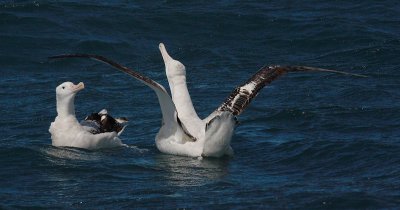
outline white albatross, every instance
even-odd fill
[[[57,116],[50,126],[49,131],[51,133],[52,145],[59,147],[74,147],[92,150],[96,149],[117,147],[124,145],[118,137],[123,131],[125,127],[122,121],[126,121],[126,118],[121,119],[115,119],[110,116],[105,109],[104,109],[98,113],[94,113],[87,117],[80,124],[75,115],[75,109],[74,102],[75,96],[80,90],[84,89],[84,83],[81,82],[75,86],[72,82],[65,82],[56,87],[57,112]]]
[[[89,58],[106,63],[119,70],[128,74],[154,90],[158,98],[162,113],[162,125],[156,137],[156,146],[161,152],[169,154],[196,157],[220,157],[226,155],[233,155],[233,150],[230,145],[231,140],[236,123],[236,116],[242,112],[263,87],[270,83],[281,75],[290,72],[298,72],[311,71],[328,72],[365,77],[361,75],[354,74],[333,70],[301,66],[266,66],[262,68],[243,84],[237,87],[221,105],[205,119],[200,119],[197,114],[193,106],[186,84],[186,73],[185,66],[180,62],[172,58],[168,53],[164,45],[161,42],[159,46],[165,65],[166,73],[172,95],[172,99],[163,86],[143,75],[100,55],[86,54],[66,54],[49,57],[50,59],[65,58]]]

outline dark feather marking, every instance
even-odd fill
[[[219,114],[218,116],[217,114],[216,116],[206,123],[206,127],[205,130],[207,131],[209,127],[216,119],[220,118]]]
[[[189,133],[184,125],[179,118],[178,116],[177,118],[177,122],[184,132],[193,142],[197,141],[197,139]]]
[[[85,120],[86,121],[91,121],[96,122],[99,126],[99,130],[94,133],[95,134],[100,133],[111,132],[115,132],[119,133],[123,128],[124,126],[116,121],[113,117],[107,114],[105,115],[101,115],[97,113],[92,113],[92,114],[86,117]],[[102,116],[106,116],[105,117],[102,121],[101,118]]]
[[[266,66],[262,68],[243,84],[235,89],[228,97],[225,101],[217,110],[222,111],[227,111],[232,112],[235,116],[240,114],[250,103],[252,99],[256,97],[261,89],[283,74],[290,72],[300,72],[309,71],[328,72],[349,75],[360,77],[367,77],[362,75],[333,70],[312,67],[300,66],[277,66]],[[253,82],[254,88],[250,90],[242,89],[247,85],[251,84]]]

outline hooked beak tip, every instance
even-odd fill
[[[80,89],[84,89],[85,87],[84,83],[82,82],[81,82],[77,85],[80,87],[82,88]]]
[[[75,92],[79,92],[81,90],[85,88],[85,86],[83,82],[81,82],[75,86],[74,91]]]

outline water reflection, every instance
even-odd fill
[[[148,152],[149,150],[144,148],[140,148],[134,145],[127,145],[125,144],[120,147],[100,149],[98,150],[89,150],[80,148],[68,147],[55,147],[50,145],[40,149],[41,153],[45,155],[48,160],[60,159],[71,160],[92,161],[96,161],[108,157],[114,156],[121,157],[119,156],[126,157],[124,156],[134,157],[142,155]]]
[[[74,160],[91,161],[95,161],[99,159],[99,156],[92,152],[88,150],[66,147],[57,147],[49,146],[44,148],[40,150],[45,156],[48,161],[53,163],[57,165],[64,165],[66,160]]]
[[[165,171],[164,175],[164,179],[169,185],[180,186],[201,186],[221,179],[229,174],[229,167],[230,158],[203,158],[201,159],[197,158],[176,156],[163,154],[155,155],[155,166]]]

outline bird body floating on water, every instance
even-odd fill
[[[154,90],[158,98],[162,114],[162,125],[156,137],[156,146],[161,152],[169,154],[196,157],[220,157],[226,155],[233,155],[233,150],[230,144],[234,129],[237,123],[236,117],[241,114],[263,87],[269,84],[283,74],[290,72],[326,72],[364,77],[363,75],[353,74],[340,71],[326,69],[302,66],[266,66],[262,68],[243,84],[237,87],[219,107],[203,120],[199,118],[193,106],[186,82],[186,68],[182,63],[172,58],[168,53],[164,45],[160,43],[159,48],[163,58],[167,77],[172,97],[168,93],[163,86],[151,79],[141,74],[102,56],[87,54],[68,54],[49,57],[52,59],[61,58],[89,58],[106,63],[119,70],[133,77]]]
[[[52,145],[59,147],[74,147],[92,150],[96,149],[116,147],[124,145],[118,137],[123,131],[126,125],[123,125],[127,122],[127,118],[119,118],[115,119],[108,114],[107,110],[104,109],[98,113],[94,113],[88,116],[79,123],[75,115],[75,111],[74,100],[77,93],[84,88],[84,83],[80,83],[75,85],[71,82],[65,82],[56,87],[57,111],[57,116],[50,126],[49,131],[51,133]]]

